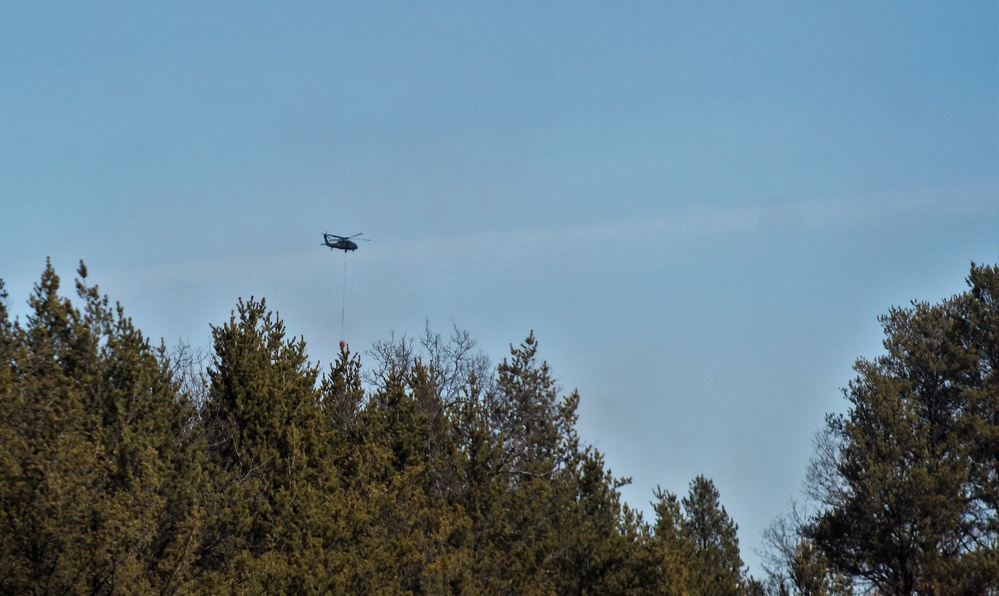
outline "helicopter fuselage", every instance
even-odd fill
[[[338,249],[346,252],[358,250],[358,245],[352,238],[362,235],[360,233],[350,237],[345,237],[327,233],[323,233],[323,245],[324,245],[332,249]]]
[[[352,251],[357,250],[358,246],[355,242],[348,240],[340,240],[332,243],[326,240],[325,245],[333,249],[338,249],[346,251]]]
[[[357,249],[357,243],[349,238],[345,238],[342,236],[338,236],[334,234],[323,234],[323,244],[331,248],[335,248],[347,252]]]

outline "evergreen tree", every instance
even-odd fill
[[[455,449],[447,420],[442,417],[440,408],[425,402],[440,399],[428,384],[429,380],[421,363],[417,360],[407,379],[390,376],[386,386],[371,397],[361,415],[362,439],[359,446],[364,464],[356,487],[365,497],[367,515],[371,518],[355,544],[361,558],[376,571],[363,578],[365,591],[442,592],[456,580],[459,569],[454,560],[457,545],[455,533],[460,526],[461,518],[449,480],[455,473]]]
[[[213,328],[215,355],[210,373],[211,391],[203,410],[218,499],[212,504],[211,521],[200,557],[202,565],[221,589],[300,591],[329,589],[321,571],[328,566],[324,537],[328,520],[337,518],[335,470],[328,455],[328,436],[316,385],[318,370],[307,361],[304,340],[287,340],[282,320],[266,309],[265,301],[239,302],[228,324]]]
[[[354,442],[357,438],[358,420],[365,398],[365,393],[362,385],[360,357],[351,354],[348,347],[343,345],[336,362],[330,365],[329,372],[323,376],[320,392],[322,409],[328,424],[333,433],[332,439],[338,444]]]
[[[203,483],[201,434],[193,426],[195,411],[193,403],[184,395],[178,393],[164,347],[154,350],[118,304],[113,310],[95,286],[86,286],[86,269],[81,262],[76,292],[84,304],[83,322],[98,345],[94,382],[89,391],[93,401],[87,406],[101,415],[100,426],[104,453],[108,459],[104,483],[100,487],[104,502],[104,514],[116,535],[106,549],[119,559],[105,563],[116,571],[110,582],[139,591],[154,588],[164,592],[182,589],[189,575],[194,551],[193,545],[200,528],[200,487]],[[124,575],[127,560],[135,569],[132,576]]]
[[[561,431],[566,427],[566,421],[560,419],[558,389],[546,362],[537,363],[537,343],[532,332],[519,348],[511,348],[511,359],[504,359],[498,368],[497,391],[487,395],[491,427],[501,440],[507,472],[514,483],[533,478],[550,478],[562,453]]]
[[[96,426],[86,407],[87,397],[76,379],[80,358],[74,353],[84,329],[69,301],[58,296],[59,278],[49,263],[28,301],[32,310],[25,327],[4,321],[5,344],[10,358],[3,361],[3,402],[0,406],[0,476],[3,480],[0,523],[0,590],[9,593],[43,593],[59,591],[82,591],[107,574],[95,559],[100,550],[100,539],[88,529],[101,473],[100,449],[88,427]]]
[[[558,580],[556,588],[559,593],[610,593],[632,588],[633,581],[628,576],[627,560],[634,555],[633,543],[626,538],[627,527],[623,515],[619,488],[631,480],[615,478],[605,466],[603,455],[591,446],[582,446],[575,427],[580,396],[574,391],[558,403],[559,417],[563,422],[560,432],[564,451],[559,473],[555,476],[558,499],[558,541],[555,560]]]
[[[761,588],[755,581],[743,577],[743,564],[740,556],[736,526],[720,503],[719,494],[712,481],[699,475],[691,482],[688,496],[682,499],[658,487],[653,507],[656,514],[647,548],[651,550],[648,572],[654,579],[655,593],[681,594],[737,594],[752,593]]]
[[[691,567],[694,555],[694,547],[685,530],[683,514],[679,498],[674,494],[658,486],[654,494],[656,499],[652,504],[656,517],[651,530],[651,537],[647,544],[650,554],[646,574],[654,578],[653,589],[648,593],[675,594],[686,594],[692,590],[693,574]]]
[[[741,567],[734,530],[710,481],[698,477],[685,500],[660,490],[655,530],[620,501],[619,487],[628,480],[613,477],[600,452],[582,443],[576,431],[579,394],[561,394],[532,334],[492,373],[468,336],[456,330],[449,343],[428,331],[417,354],[412,343],[375,347],[379,367],[365,392],[359,358],[344,348],[318,384],[318,368],[309,363],[303,339],[288,339],[281,319],[258,300],[241,301],[226,324],[212,328],[214,357],[205,377],[186,347],[168,356],[165,346],[153,349],[132,322],[91,284],[81,263],[76,291],[82,310],[58,295],[59,279],[49,264],[28,302],[32,309],[25,325],[10,320],[0,282],[0,592],[205,593],[725,593]]]
[[[885,354],[873,360],[860,359],[856,366],[857,376],[845,392],[851,407],[845,416],[829,416],[826,432],[834,444],[818,462],[819,500],[825,506],[806,532],[835,569],[882,593],[944,592],[982,593],[998,589],[996,467],[999,396],[996,370],[999,354],[996,331],[999,320],[999,270],[973,266],[969,280],[971,291],[934,305],[918,302],[907,308],[894,308],[883,319]]]
[[[719,494],[712,481],[702,476],[697,476],[691,483],[688,496],[681,500],[685,513],[681,526],[686,538],[693,547],[694,557],[692,569],[698,591],[702,593],[725,594],[739,594],[742,588],[742,562],[739,552],[737,525],[730,519],[720,501]]]
[[[473,375],[469,382],[459,409],[459,419],[456,425],[457,445],[460,453],[458,503],[465,515],[467,527],[462,538],[463,551],[466,563],[465,591],[484,593],[508,593],[510,589],[510,554],[507,549],[510,530],[507,520],[508,509],[506,505],[511,487],[509,480],[503,469],[503,451],[488,421],[489,417],[478,379]]]
[[[518,348],[511,347],[511,357],[499,364],[495,390],[483,396],[487,423],[499,454],[495,480],[503,490],[492,492],[497,498],[485,512],[491,526],[493,554],[489,561],[500,566],[486,572],[486,576],[503,579],[511,591],[555,592],[554,568],[559,550],[558,535],[562,485],[558,476],[565,451],[562,432],[568,424],[558,406],[558,389],[546,363],[537,361],[537,343],[532,333]]]
[[[76,290],[85,307],[82,313],[58,295],[59,279],[49,263],[29,301],[32,311],[25,327],[8,322],[4,308],[2,327],[4,352],[0,411],[2,498],[0,583],[6,591],[170,592],[185,589],[191,579],[192,543],[197,533],[199,468],[194,436],[190,433],[193,409],[178,396],[162,353],[153,351],[119,306],[112,311],[94,287],[86,286],[86,270],[81,262]]]
[[[461,413],[460,437],[466,460],[467,503],[475,546],[473,553],[477,591],[580,593],[608,591],[633,585],[626,561],[638,539],[628,540],[622,533],[623,516],[618,488],[621,484],[605,469],[602,456],[594,449],[581,446],[575,427],[579,397],[576,391],[562,398],[546,363],[537,360],[537,343],[532,334],[498,366],[496,383],[483,393],[473,384]]]

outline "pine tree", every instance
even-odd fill
[[[660,491],[655,532],[619,499],[620,480],[607,469],[602,454],[581,442],[576,430],[579,394],[561,395],[546,362],[539,361],[533,333],[491,375],[483,357],[470,353],[475,342],[457,332],[448,345],[429,332],[422,342],[426,356],[388,346],[372,392],[363,390],[360,359],[344,348],[317,387],[318,368],[309,363],[303,339],[288,339],[281,319],[258,300],[241,301],[226,324],[212,328],[214,356],[203,388],[199,373],[170,358],[164,346],[153,349],[120,307],[101,296],[81,265],[76,293],[83,310],[58,295],[59,279],[49,265],[29,301],[32,311],[25,326],[9,320],[2,283],[0,294],[0,592],[185,593],[189,592],[398,593],[656,593],[715,592],[728,586],[715,570],[741,567],[734,531],[710,481],[698,478],[682,506],[675,496]]]
[[[692,546],[694,555],[691,566],[696,591],[703,593],[724,594],[739,594],[743,588],[742,567],[737,534],[737,526],[729,517],[725,509],[720,503],[720,496],[712,481],[702,476],[697,476],[691,483],[688,496],[681,500],[685,513],[681,526],[685,538]]]
[[[483,393],[473,382],[460,412],[459,437],[465,459],[464,477],[468,488],[463,499],[471,520],[472,554],[476,591],[579,593],[610,591],[632,586],[626,561],[637,541],[629,542],[622,534],[623,516],[618,489],[623,480],[615,479],[605,468],[601,453],[581,444],[575,429],[579,396],[576,391],[562,398],[546,363],[537,360],[537,343],[532,334],[497,367],[498,379]]]
[[[999,322],[999,270],[973,266],[969,280],[971,291],[934,305],[918,302],[907,308],[894,308],[883,319],[885,354],[873,360],[860,359],[856,366],[857,376],[845,392],[851,408],[845,416],[829,416],[826,429],[833,446],[817,461],[818,497],[825,507],[806,531],[835,569],[880,592],[896,594],[948,591],[980,593],[998,589],[996,470],[999,386],[995,365],[999,364],[999,347],[995,330]]]
[[[559,544],[560,506],[564,504],[560,492],[562,485],[559,476],[566,448],[562,432],[569,422],[562,417],[567,411],[559,409],[558,389],[546,362],[537,360],[537,343],[532,332],[518,348],[511,347],[511,356],[498,365],[496,389],[484,396],[488,427],[500,453],[498,465],[494,471],[503,490],[492,493],[498,498],[486,512],[492,527],[492,547],[498,550],[490,559],[501,567],[489,571],[488,575],[504,580],[513,592],[532,590],[540,593],[556,591],[555,570]]]
[[[87,406],[100,415],[101,437],[107,460],[105,481],[100,488],[104,498],[102,515],[107,516],[112,535],[106,548],[109,553],[106,564],[115,569],[115,576],[108,580],[113,588],[125,587],[140,591],[154,588],[166,592],[182,589],[189,575],[200,525],[200,487],[202,483],[202,445],[197,428],[193,427],[196,412],[192,402],[176,390],[164,346],[155,351],[118,304],[111,310],[107,298],[100,295],[97,287],[86,285],[86,269],[81,262],[76,292],[84,305],[83,321],[97,344],[96,373],[89,391],[93,401]]]
[[[656,518],[651,528],[651,535],[645,546],[650,553],[645,574],[654,579],[649,593],[674,594],[688,594],[693,590],[693,572],[691,568],[694,556],[694,547],[685,529],[680,499],[674,494],[657,486],[652,503]]]
[[[459,454],[458,503],[465,515],[467,527],[462,537],[462,548],[466,563],[466,574],[463,592],[494,593],[510,592],[510,553],[507,548],[509,529],[506,506],[510,489],[509,477],[503,472],[503,451],[496,436],[490,426],[486,403],[477,377],[473,375],[469,380],[464,397],[460,402],[456,431]]]
[[[682,594],[748,594],[762,589],[755,580],[744,578],[737,536],[737,527],[720,503],[719,493],[710,479],[698,475],[691,483],[688,495],[682,499],[670,492],[657,487],[653,504],[656,517],[646,544],[647,551],[646,574],[654,579],[651,593]]]
[[[10,358],[3,361],[3,402],[0,406],[0,477],[3,481],[0,523],[0,590],[10,593],[30,593],[62,591],[82,591],[105,573],[95,561],[101,542],[87,529],[101,474],[100,449],[89,429],[96,426],[86,407],[87,396],[75,380],[82,360],[74,353],[84,329],[69,301],[58,296],[59,278],[49,262],[28,302],[32,310],[25,327],[4,321],[5,344]]]
[[[32,311],[25,327],[8,322],[5,308],[2,325],[4,358],[0,410],[2,441],[3,513],[0,583],[6,591],[91,591],[95,593],[155,590],[166,593],[184,588],[190,578],[191,546],[198,522],[198,461],[190,430],[193,410],[177,395],[161,353],[155,353],[119,307],[112,311],[95,287],[86,286],[86,269],[81,262],[76,290],[85,307],[82,313],[58,295],[59,279],[49,263],[29,301]]]
[[[391,374],[384,388],[380,389],[368,400],[359,420],[362,432],[357,449],[361,463],[352,490],[363,495],[367,523],[357,531],[355,544],[359,557],[374,570],[358,580],[365,591],[420,591],[439,592],[452,582],[456,568],[451,561],[454,544],[452,537],[458,514],[446,480],[453,475],[453,451],[449,445],[451,434],[442,426],[447,422],[438,417],[440,409],[424,401],[439,399],[427,386],[427,377],[421,363],[417,361],[406,379]]]
[[[199,564],[211,573],[213,584],[223,589],[299,591],[329,588],[320,571],[328,565],[325,536],[327,520],[336,518],[336,471],[327,455],[329,440],[316,386],[318,370],[307,361],[304,340],[287,340],[282,320],[266,309],[265,301],[241,301],[227,324],[213,328],[215,355],[209,374],[212,386],[203,410],[218,498],[212,505],[210,522]]]
[[[632,529],[626,522],[618,489],[630,480],[615,478],[605,466],[603,455],[592,447],[580,447],[575,432],[572,427],[568,457],[559,479],[561,496],[559,542],[556,561],[559,580],[557,587],[558,593],[617,593],[635,589],[628,560],[636,554],[637,543],[628,540],[627,533]],[[579,396],[574,392],[562,404],[563,409],[572,409],[572,414],[563,414],[574,422]]]

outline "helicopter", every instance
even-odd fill
[[[324,241],[322,244],[332,249],[339,249],[347,252],[357,250],[358,246],[354,239],[363,234],[363,232],[347,237],[345,237],[333,234],[325,233],[323,235]],[[367,239],[357,239],[359,240],[368,241]]]

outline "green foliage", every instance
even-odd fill
[[[652,554],[651,574],[655,579],[655,593],[741,594],[752,592],[754,583],[744,577],[743,564],[739,553],[737,527],[720,503],[720,496],[712,481],[699,475],[690,484],[688,495],[682,499],[665,490],[657,489],[653,506],[656,516],[649,543]]]
[[[211,514],[200,564],[222,584],[251,590],[276,588],[297,591],[324,581],[313,577],[312,563],[324,563],[326,553],[320,544],[330,516],[335,516],[336,470],[328,456],[329,432],[316,385],[319,370],[307,361],[304,340],[287,340],[283,322],[267,309],[264,301],[241,301],[227,324],[213,328],[215,358],[209,371],[210,391],[202,413],[215,492],[207,501]]]
[[[695,590],[701,593],[724,594],[738,594],[742,588],[742,561],[739,554],[737,527],[720,503],[720,496],[712,481],[699,475],[691,483],[688,496],[681,501],[685,512],[681,525],[684,537],[692,546],[694,555],[691,565],[693,573]]]
[[[94,287],[85,286],[86,271],[81,263],[76,291],[85,308],[82,312],[58,294],[59,278],[48,265],[28,302],[32,310],[25,325],[7,320],[4,308],[2,328],[5,358],[0,376],[0,475],[3,479],[0,526],[0,588],[6,592],[92,591],[96,593],[155,590],[170,592],[184,589],[192,577],[193,547],[200,519],[197,497],[199,443],[192,425],[194,410],[174,386],[162,351],[154,351],[118,307],[112,310]]]
[[[814,578],[845,576],[856,587],[892,594],[931,593],[990,593],[999,590],[999,502],[996,478],[999,459],[999,380],[995,369],[999,362],[999,269],[973,266],[969,278],[970,291],[933,305],[917,301],[907,308],[893,308],[881,321],[885,335],[885,354],[872,360],[860,359],[855,366],[857,374],[844,393],[851,406],[846,415],[828,417],[809,476],[809,491],[821,507],[801,529],[802,540],[793,567]],[[828,574],[819,573],[815,566],[828,565]]]
[[[86,270],[81,264],[75,302],[59,295],[59,278],[48,265],[29,300],[31,312],[24,323],[10,320],[5,293],[0,282],[0,593],[514,593],[518,594],[671,593],[740,593],[751,587],[743,581],[735,531],[711,482],[699,476],[682,502],[660,491],[655,528],[622,503],[618,489],[629,480],[613,477],[600,452],[582,443],[576,431],[579,393],[561,394],[532,334],[493,370],[466,333],[456,329],[448,341],[428,330],[418,346],[404,338],[374,345],[375,370],[366,377],[358,357],[344,347],[325,373],[308,360],[304,339],[288,338],[282,320],[261,300],[240,301],[226,324],[212,328],[212,359],[204,372],[189,347],[153,349],[124,313],[86,283]]]

